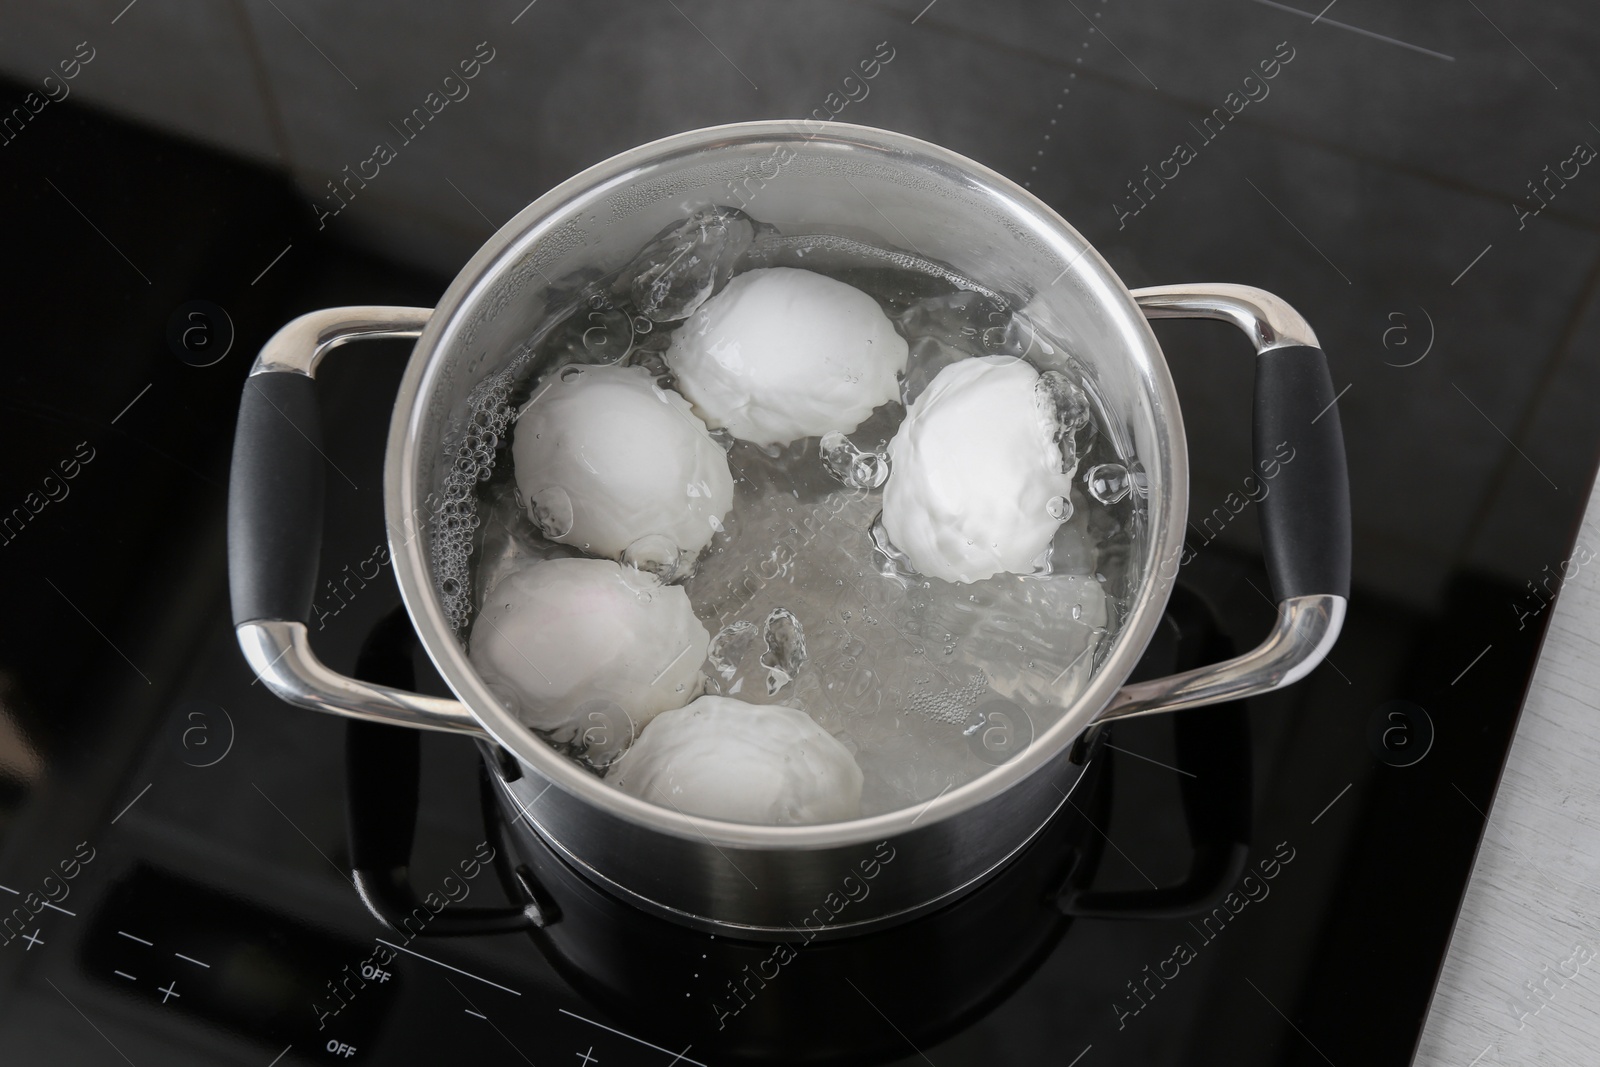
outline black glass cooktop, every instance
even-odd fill
[[[523,204],[582,167],[649,138],[715,122],[819,112],[945,143],[1024,183],[1081,229],[1130,285],[1214,279],[1269,287],[1303,310],[1329,353],[1351,463],[1356,582],[1343,637],[1314,675],[1271,699],[1119,725],[1100,741],[1097,786],[996,883],[909,939],[827,958],[837,983],[772,980],[759,997],[821,1036],[858,1033],[857,1059],[910,1064],[1400,1064],[1409,1063],[1600,451],[1599,180],[1593,177],[1596,24],[1584,6],[1294,4],[1254,0],[762,5],[677,4],[399,6],[366,12],[287,2],[175,14],[152,4],[66,5],[13,17],[0,56],[0,186],[5,194],[9,329],[0,384],[0,1046],[5,1064],[728,1063],[689,1023],[729,1010],[736,949],[706,949],[706,974],[649,961],[689,951],[681,937],[618,914],[607,958],[629,962],[631,1002],[606,995],[525,933],[449,939],[395,935],[366,912],[350,880],[344,721],[284,706],[251,679],[228,625],[223,520],[233,421],[249,360],[278,325],[307,309],[357,303],[430,306],[471,249]],[[1184,598],[1205,605],[1213,639],[1251,645],[1274,618],[1247,496],[1251,358],[1231,329],[1175,322],[1157,327],[1180,392],[1194,466]],[[314,646],[342,672],[399,601],[382,552],[381,451],[406,345],[382,342],[341,350],[320,375],[330,487]],[[423,737],[413,883],[425,887],[472,868],[471,903],[505,903],[502,828],[485,824],[479,751],[464,738]],[[1186,917],[1069,915],[1184,881],[1217,832],[1248,841],[1212,908]],[[971,997],[958,988],[1006,937],[1013,966]],[[804,1034],[772,1058],[801,1059]]]

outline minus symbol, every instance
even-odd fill
[[[200,966],[209,970],[210,965],[198,960],[179,953],[173,953],[178,958]]]
[[[153,942],[141,938],[124,931],[119,930],[118,934],[126,938],[148,946],[153,946]]]
[[[129,980],[136,981],[137,979],[133,976],[119,970],[115,970],[114,974]]]
[[[472,1015],[478,1018],[486,1020],[487,1016],[469,1009],[463,1009],[467,1014]]]

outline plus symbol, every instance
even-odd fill
[[[38,937],[40,930],[36,929],[33,933],[25,936],[24,940],[30,943],[27,950],[29,952],[34,945],[44,943],[42,939]]]
[[[599,1063],[598,1059],[592,1056],[592,1045],[587,1052],[574,1054],[580,1057],[583,1067],[587,1067],[592,1063]]]
[[[159,989],[163,996],[163,1003],[164,1005],[171,996],[182,996],[175,992],[175,980],[168,983],[170,986]]]

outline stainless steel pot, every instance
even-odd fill
[[[328,309],[289,322],[262,350],[244,392],[230,486],[229,550],[235,627],[245,658],[273,691],[290,703],[346,716],[475,736],[503,749],[499,786],[513,822],[531,827],[574,866],[646,910],[698,927],[769,938],[789,935],[887,842],[896,871],[827,926],[830,936],[910,918],[980,883],[1030,840],[1066,800],[1082,771],[1073,746],[1095,723],[1241,698],[1292,684],[1317,666],[1339,634],[1349,592],[1349,510],[1342,437],[1326,362],[1309,327],[1285,302],[1260,290],[1228,284],[1171,286],[1130,292],[1080,235],[1043,203],[993,171],[937,146],[897,133],[839,123],[780,121],[739,124],[688,132],[633,149],[579,174],[536,200],[503,227],[465,266],[434,309],[374,307]],[[834,232],[906,249],[1021,300],[1036,319],[1049,322],[1096,379],[1109,430],[1146,469],[1143,524],[1134,552],[1139,588],[1120,632],[1087,688],[1033,744],[983,777],[912,808],[843,823],[774,828],[683,815],[611,789],[524,729],[478,678],[444,613],[431,569],[432,511],[469,394],[564,304],[552,280],[602,275],[622,267],[642,245],[693,207],[737,203],[786,230]],[[1256,350],[1255,440],[1258,462],[1286,440],[1296,456],[1258,506],[1279,615],[1271,634],[1247,655],[1159,680],[1124,685],[1162,614],[1180,563],[1188,493],[1187,456],[1178,399],[1147,317],[1219,318],[1242,328]],[[403,598],[421,642],[458,700],[439,699],[352,680],[328,670],[310,648],[307,625],[316,578],[324,471],[313,377],[328,350],[361,337],[418,337],[399,392],[389,435],[384,485],[388,543]]]

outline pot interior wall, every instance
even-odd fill
[[[1155,409],[1147,333],[1102,261],[1076,234],[1051,225],[1049,209],[996,175],[984,183],[942,157],[887,150],[834,133],[818,137],[797,122],[787,136],[740,134],[737,127],[709,146],[652,159],[646,165],[623,169],[603,182],[583,174],[553,191],[509,223],[506,230],[531,227],[499,255],[490,272],[455,305],[440,308],[449,314],[420,431],[423,447],[416,470],[417,526],[424,558],[432,559],[433,526],[426,501],[438,499],[467,425],[469,394],[578,303],[593,284],[623,267],[649,240],[696,209],[716,205],[737,207],[789,234],[831,233],[932,260],[1003,295],[1089,369],[1104,409],[1098,415],[1123,455],[1144,465],[1157,509],[1170,479],[1167,454],[1154,439],[1158,422],[1176,414]],[[1150,563],[1143,535],[1134,551],[1135,582]],[[1058,361],[1035,351],[1042,370]]]
[[[565,182],[516,216],[469,262],[445,296],[413,356],[414,405],[397,410],[390,450],[390,525],[402,588],[426,647],[446,678],[501,742],[539,774],[608,808],[629,804],[519,728],[482,687],[444,622],[432,560],[441,492],[467,431],[472,394],[660,232],[704,206],[737,207],[786,234],[835,234],[935,262],[1000,294],[1086,369],[1101,406],[1097,419],[1122,456],[1145,467],[1149,494],[1135,500],[1131,585],[1141,591],[1097,678],[1030,749],[981,779],[985,796],[1000,792],[1055,759],[1092,720],[1140,654],[1165,598],[1148,590],[1156,558],[1176,555],[1186,494],[1181,427],[1167,372],[1148,326],[1121,283],[1094,250],[1031,195],[973,162],[912,138],[838,123],[818,129],[788,122],[747,124],[685,134],[630,151]],[[811,847],[834,840],[825,827],[738,830],[716,823],[718,846]],[[627,815],[687,840],[710,840],[706,826],[677,826],[671,812],[653,814],[634,808]],[[956,799],[963,808],[982,802],[965,787],[944,798],[924,821],[937,821]],[[889,827],[863,824],[843,837],[867,841]],[[1029,353],[1046,370],[1060,357],[1056,356]],[[1023,841],[1039,823],[1019,830]]]

